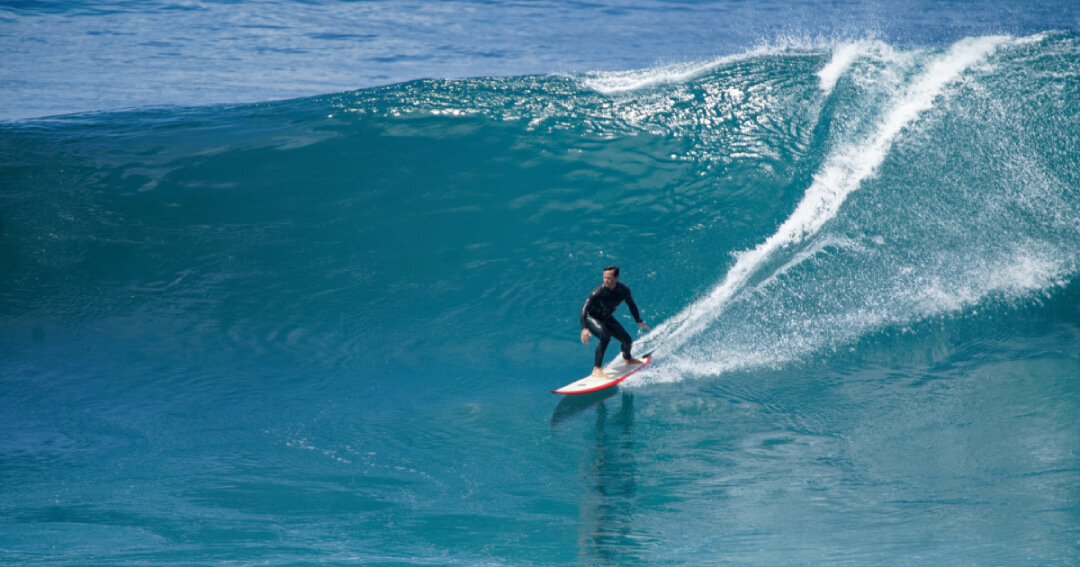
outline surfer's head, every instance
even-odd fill
[[[605,268],[603,272],[603,279],[605,287],[610,288],[614,288],[619,278],[619,268],[613,265]]]

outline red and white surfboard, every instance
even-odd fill
[[[552,393],[570,395],[591,393],[613,387],[650,363],[652,357],[646,356],[641,364],[628,364],[618,355],[615,360],[604,369],[605,377],[588,376],[556,390],[552,390]]]

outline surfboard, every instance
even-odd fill
[[[587,376],[563,387],[552,391],[552,393],[570,395],[591,393],[613,387],[647,365],[651,362],[651,356],[642,357],[643,364],[628,364],[619,356],[604,369],[605,377]]]

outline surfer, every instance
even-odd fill
[[[618,339],[622,346],[622,356],[627,363],[642,364],[640,360],[631,357],[632,339],[628,333],[612,315],[618,305],[625,301],[638,326],[647,330],[652,330],[642,320],[629,288],[618,281],[620,273],[617,266],[607,266],[603,272],[603,282],[590,293],[580,312],[581,342],[587,344],[591,335],[595,335],[599,340],[599,344],[595,351],[593,376],[601,377],[605,376],[601,367],[605,351],[612,337]]]

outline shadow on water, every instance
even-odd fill
[[[633,527],[637,490],[637,466],[634,454],[633,431],[633,394],[622,392],[620,408],[611,415],[605,400],[596,400],[595,441],[583,463],[585,493],[579,501],[581,523],[578,540],[579,553],[586,564],[620,565],[641,564],[642,534]]]
[[[616,387],[587,394],[575,395],[565,395],[554,411],[551,420],[551,427],[554,428],[566,422],[576,416],[614,396],[618,391]]]

